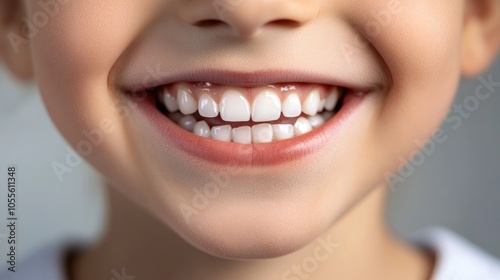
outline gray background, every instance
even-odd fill
[[[20,261],[36,250],[48,244],[76,236],[88,241],[99,232],[104,222],[105,196],[98,178],[90,166],[83,163],[66,175],[60,183],[50,165],[55,161],[63,162],[67,153],[67,144],[62,140],[49,120],[33,85],[24,86],[13,82],[11,77],[0,67],[0,128],[1,170],[6,170],[8,164],[17,164],[19,181],[18,190],[18,256]],[[424,227],[435,225],[448,227],[482,247],[487,251],[500,257],[500,87],[488,100],[481,102],[479,107],[463,124],[459,129],[454,130],[448,125],[442,125],[449,139],[445,143],[436,145],[436,150],[401,184],[396,184],[390,195],[387,211],[388,223],[396,232],[405,237]],[[473,94],[480,83],[478,79],[462,81],[455,103],[462,103],[467,96]],[[0,256],[4,256],[8,245],[5,241],[6,230],[3,225],[0,229]],[[483,76],[493,75],[494,80],[500,81],[500,59]],[[4,203],[7,191],[0,191],[1,206],[0,221],[5,221]],[[0,182],[6,182],[6,172],[0,172]],[[0,267],[6,267],[2,260]]]
[[[422,165],[415,168],[414,172],[404,183],[395,185],[391,194],[387,211],[389,225],[397,232],[404,236],[408,236],[420,228],[435,225],[447,227],[457,232],[487,251],[500,257],[500,87],[498,87],[489,99],[480,102],[478,109],[470,114],[469,119],[464,119],[462,125],[457,129],[453,129],[450,123],[443,123],[442,128],[448,137],[446,142],[437,145],[434,153],[427,157]],[[453,104],[462,104],[467,96],[474,95],[477,87],[482,83],[477,79],[462,80],[459,91]],[[485,79],[492,73],[493,81],[500,81],[500,58],[496,63],[482,75]],[[484,87],[481,92],[485,91]]]

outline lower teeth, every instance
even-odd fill
[[[198,121],[194,115],[184,115],[178,112],[176,113],[168,114],[169,118],[175,121],[182,128],[199,136],[216,140],[227,142],[231,142],[243,144],[260,143],[266,143],[288,139],[305,134],[322,125],[334,116],[334,112],[329,111],[325,111],[321,113],[313,116],[302,116],[297,118],[294,124],[281,124],[261,123],[250,126],[246,125],[234,127],[229,124],[220,125],[211,127],[205,120]]]

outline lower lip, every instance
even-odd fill
[[[285,140],[262,144],[241,144],[230,142],[224,142],[198,136],[183,129],[162,113],[156,108],[154,97],[150,98],[134,101],[138,108],[153,125],[166,142],[173,145],[190,156],[221,165],[250,167],[275,165],[295,161],[314,153],[320,152],[323,148],[336,142],[338,138],[349,125],[350,118],[365,98],[365,95],[359,96],[351,94],[344,99],[344,103],[339,111],[333,117],[320,127],[315,129],[308,133]]]

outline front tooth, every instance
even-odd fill
[[[253,143],[267,143],[272,142],[273,136],[273,132],[271,124],[260,124],[252,126],[252,135]]]
[[[252,112],[251,117],[253,122],[264,122],[278,120],[281,114],[281,103],[280,99],[277,94],[269,90],[264,90],[256,96],[253,102],[252,107]]]
[[[326,98],[325,107],[326,110],[331,111],[336,107],[338,100],[339,94],[338,89],[339,88],[335,87]]]
[[[310,116],[308,119],[310,123],[313,128],[316,128],[324,124],[325,120],[324,119],[321,115],[317,115],[313,116]]]
[[[319,91],[315,89],[311,92],[309,94],[302,104],[302,111],[306,114],[312,116],[312,115],[316,115],[318,111],[318,107],[320,106],[320,98]]]
[[[235,90],[229,90],[225,92],[220,101],[220,112],[221,118],[225,121],[233,122],[244,121],[250,121],[250,107],[249,103],[245,97],[239,92]]]
[[[231,140],[231,126],[229,125],[224,125],[222,126],[216,126],[212,127],[211,132],[211,137],[214,139],[226,142],[230,142]]]
[[[210,128],[208,125],[205,121],[200,121],[196,123],[193,130],[193,133],[199,136],[210,138]]]
[[[274,124],[276,125],[272,125],[273,133],[273,139],[276,140],[283,140],[291,138],[294,136],[294,129],[293,125],[289,124]]]
[[[312,129],[312,127],[310,123],[307,119],[303,117],[299,117],[295,123],[294,126],[294,132],[295,136],[298,136],[306,133],[311,131]]]
[[[188,115],[180,118],[178,122],[179,125],[186,130],[192,132],[196,124],[196,120],[193,115]]]
[[[301,114],[302,110],[300,100],[297,94],[293,93],[293,94],[288,95],[284,102],[283,101],[282,110],[283,116],[288,117],[297,117]]]
[[[219,114],[218,108],[218,104],[207,94],[203,94],[200,98],[198,104],[198,111],[201,116],[211,118],[211,117],[215,117]]]
[[[321,99],[319,104],[317,112],[322,112],[324,109],[326,102],[326,100],[325,99]]]
[[[252,136],[251,127],[249,126],[241,126],[243,127],[233,128],[232,131],[232,141],[236,143],[247,144],[251,144],[252,140]]]
[[[177,99],[179,110],[185,115],[194,114],[197,110],[197,104],[193,97],[189,91],[188,89],[183,88],[179,88],[177,94]]]
[[[174,96],[170,94],[170,92],[166,89],[164,89],[164,91],[162,95],[163,103],[169,112],[171,113],[175,112],[179,109],[178,106],[177,102]]]

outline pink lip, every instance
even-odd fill
[[[306,134],[286,140],[279,141],[263,144],[241,144],[224,142],[198,136],[192,133],[186,131],[164,115],[156,108],[153,97],[141,100],[136,102],[139,109],[156,128],[161,136],[165,138],[165,143],[172,144],[191,156],[222,165],[233,166],[268,166],[297,160],[311,154],[319,151],[328,144],[336,141],[336,138],[341,134],[343,129],[348,126],[349,118],[365,98],[361,96],[350,95],[345,98],[344,103],[340,111],[336,113],[334,117],[322,126]]]
[[[334,85],[347,88],[354,92],[366,93],[360,97],[351,94],[344,99],[344,103],[340,111],[335,114],[333,118],[320,127],[306,134],[286,140],[279,141],[263,144],[247,144],[229,143],[201,137],[186,131],[164,115],[156,108],[153,95],[148,95],[152,98],[136,101],[139,109],[154,126],[167,143],[196,158],[223,165],[238,166],[268,166],[297,160],[313,153],[320,151],[326,146],[336,142],[339,137],[349,124],[350,117],[366,96],[382,86],[376,83],[367,83],[352,78],[340,80],[328,74],[309,71],[299,71],[282,69],[266,70],[259,70],[251,72],[243,72],[215,69],[200,69],[188,71],[176,71],[170,68],[167,72],[149,70],[148,79],[140,79],[140,76],[129,76],[126,82],[122,83],[123,92],[142,92],[146,89],[178,82],[209,82],[217,84],[245,87],[259,86],[277,83],[304,83]]]
[[[231,71],[216,69],[201,69],[177,72],[164,72],[159,69],[147,69],[147,76],[135,75],[122,84],[122,90],[129,92],[134,92],[169,84],[177,82],[210,82],[216,84],[245,87],[250,87],[280,83],[295,83],[299,82],[304,83],[334,85],[341,87],[348,88],[358,92],[367,92],[376,88],[382,88],[382,85],[377,83],[372,84],[362,83],[355,79],[339,79],[321,72],[301,71],[294,71],[275,69],[262,70],[247,72]]]

